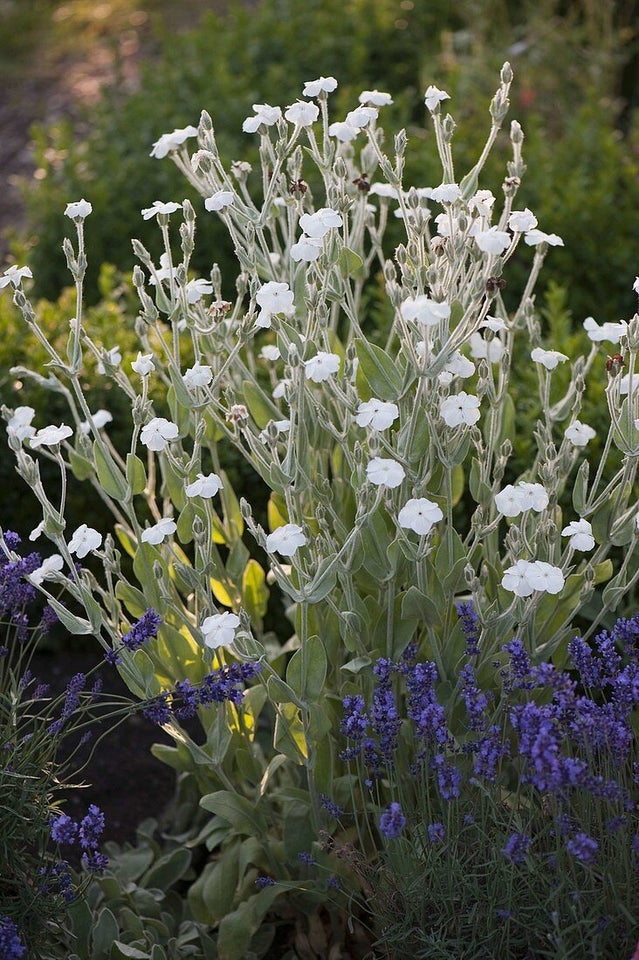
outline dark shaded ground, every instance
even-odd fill
[[[75,818],[84,816],[89,804],[95,803],[104,811],[106,820],[104,839],[120,843],[134,840],[137,823],[148,817],[160,818],[173,796],[175,777],[174,771],[152,756],[150,750],[153,743],[170,741],[162,731],[139,714],[135,714],[116,726],[106,722],[96,729],[94,739],[102,736],[93,754],[77,779],[87,787],[68,792],[65,812]],[[65,651],[39,654],[32,665],[33,671],[40,680],[50,683],[53,692],[62,692],[70,678],[80,672],[87,673],[96,663],[100,655],[97,648],[92,651]],[[126,688],[113,668],[106,665],[100,672],[107,692],[127,695]],[[91,754],[88,748],[84,755]]]

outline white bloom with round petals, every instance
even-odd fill
[[[69,552],[76,555],[80,559],[84,558],[89,552],[99,549],[102,544],[102,536],[98,531],[93,528],[89,527],[85,524],[81,524],[75,531],[68,545]]]
[[[487,316],[479,326],[484,327],[494,332],[499,332],[507,329],[507,324],[502,318]]]
[[[273,281],[269,281],[261,287],[256,296],[256,302],[260,308],[256,323],[260,327],[267,328],[271,326],[271,320],[274,315],[281,314],[288,317],[294,315],[294,296],[287,283]]]
[[[247,117],[242,124],[242,131],[248,133],[254,133],[258,131],[261,126],[272,126],[280,119],[282,115],[280,107],[274,107],[268,104],[253,104],[254,116]]]
[[[281,356],[279,348],[275,345],[265,345],[260,349],[259,358],[272,362],[277,361]]]
[[[197,496],[208,499],[216,495],[223,486],[221,479],[217,474],[213,473],[206,475],[202,473],[198,473],[196,480],[186,486],[185,490],[187,497],[193,497]]]
[[[142,377],[147,376],[154,371],[155,367],[152,354],[143,354],[139,351],[136,360],[131,362],[131,368]]]
[[[212,368],[208,365],[203,365],[198,361],[191,367],[187,369],[182,378],[187,389],[192,390],[208,386],[212,381],[213,377]]]
[[[522,511],[532,510],[539,512],[543,511],[549,504],[549,497],[547,492],[543,485],[538,483],[520,481],[517,486],[522,498]]]
[[[303,95],[307,97],[317,97],[321,92],[328,93],[332,92],[337,88],[338,84],[337,80],[333,77],[324,77],[322,76],[317,79],[312,81],[307,81],[303,89]]]
[[[30,444],[31,448],[36,448],[40,446],[55,446],[72,435],[73,431],[69,426],[62,424],[58,427],[51,425],[37,431],[30,439]]]
[[[75,219],[82,220],[92,213],[92,207],[91,203],[83,199],[79,201],[67,203],[64,214],[71,219]]]
[[[452,357],[445,365],[442,371],[438,376],[438,381],[444,385],[448,385],[457,377],[464,379],[474,375],[476,368],[472,361],[466,357],[459,351],[455,351]]]
[[[319,109],[316,104],[298,100],[295,104],[288,106],[284,114],[285,119],[299,127],[311,126],[318,119],[319,113]]]
[[[476,212],[480,217],[489,218],[496,199],[491,190],[479,190],[468,202],[468,207],[471,212]]]
[[[218,190],[217,192],[205,199],[204,204],[207,211],[211,212],[220,211],[234,204],[236,197],[232,191],[226,190]]]
[[[565,435],[566,439],[575,446],[580,447],[586,446],[588,442],[596,436],[596,431],[590,426],[578,420],[574,420],[565,431]]]
[[[165,418],[157,417],[149,421],[142,429],[140,435],[140,440],[148,449],[159,452],[165,449],[169,442],[177,439],[179,432],[178,426]]]
[[[340,365],[340,357],[335,354],[320,351],[315,356],[308,360],[304,361],[305,373],[307,379],[317,383],[327,380],[329,377],[338,372]]]
[[[360,128],[358,128],[345,122],[338,121],[332,123],[328,128],[328,134],[335,137],[342,142],[349,142],[355,139],[360,134]]]
[[[109,423],[113,421],[113,416],[108,410],[100,409],[93,414],[92,415],[93,425],[97,430],[101,429]],[[79,425],[79,430],[83,435],[87,435],[90,433],[91,427],[88,421],[84,421]]]
[[[319,256],[322,250],[323,244],[322,240],[310,237],[303,234],[300,238],[300,240],[291,246],[290,251],[291,259],[295,262],[314,262]]]
[[[188,303],[193,304],[199,302],[203,296],[212,294],[213,290],[213,286],[211,281],[204,278],[197,278],[188,282],[185,287],[185,291]]]
[[[514,233],[525,233],[536,228],[538,223],[537,219],[530,209],[526,208],[522,211],[513,211],[508,220],[508,226]]]
[[[562,570],[558,567],[543,561],[536,560],[531,562],[527,577],[528,581],[536,591],[549,593],[554,595],[560,593],[565,584],[565,578]]]
[[[584,551],[588,551],[593,549],[595,545],[595,540],[592,531],[592,526],[585,518],[569,523],[561,532],[561,536],[565,536],[569,537],[569,545],[573,550]]]
[[[240,618],[235,614],[227,611],[220,614],[216,614],[208,617],[203,620],[200,626],[205,645],[212,649],[230,646],[233,642],[236,630],[240,624]]]
[[[409,298],[401,304],[400,313],[403,319],[414,321],[424,326],[437,326],[442,321],[450,319],[451,310],[450,305],[445,301],[437,302],[424,295]]]
[[[196,127],[192,125],[186,126],[188,127],[175,129],[171,133],[162,135],[153,145],[150,156],[160,159],[166,157],[168,153],[178,149],[187,139],[198,135],[198,131]]]
[[[478,422],[480,418],[480,399],[476,396],[467,394],[464,390],[459,393],[451,396],[441,402],[439,412],[446,425],[450,427],[457,427],[462,425],[471,426]]]
[[[461,190],[458,184],[454,183],[444,183],[432,189],[431,194],[432,200],[439,203],[453,203],[461,197]]]
[[[172,518],[163,518],[160,521],[144,530],[141,535],[141,542],[156,545],[162,543],[165,538],[175,533],[177,529],[177,525]]]
[[[141,212],[143,219],[148,220],[157,215],[169,215],[182,208],[182,203],[170,202],[154,201],[152,207],[144,209]]]
[[[379,91],[375,89],[362,91],[358,98],[360,104],[370,105],[374,107],[380,107],[390,105],[392,105],[394,101],[389,93]]]
[[[368,196],[375,195],[389,199],[398,199],[399,193],[397,188],[385,182],[374,182],[371,186]]]
[[[428,534],[432,527],[443,518],[443,513],[439,505],[425,498],[414,498],[409,500],[399,512],[398,517],[399,526],[410,529],[422,536]]]
[[[21,442],[31,437],[35,434],[35,428],[31,426],[32,421],[35,415],[35,409],[29,406],[19,406],[15,408],[12,416],[7,423],[6,429],[7,433],[10,437],[17,437]]]
[[[402,465],[398,462],[391,458],[384,458],[377,456],[371,459],[367,465],[366,472],[368,480],[375,485],[380,486],[386,486],[390,488],[394,488],[400,485],[405,477],[405,471]]]
[[[514,517],[519,516],[523,509],[523,499],[521,495],[521,491],[511,484],[509,484],[495,495],[495,504],[498,510],[503,516],[510,517]]]
[[[321,208],[312,214],[303,214],[299,220],[299,224],[307,237],[317,239],[321,239],[333,228],[337,228],[343,226],[343,220],[339,213],[329,208]]]
[[[511,237],[509,233],[505,231],[501,231],[498,227],[493,226],[486,230],[477,232],[474,237],[476,243],[481,251],[490,255],[501,255],[510,245],[511,241]]]
[[[550,246],[565,246],[562,238],[555,234],[549,234],[537,229],[527,231],[524,237],[525,243],[530,246],[536,246],[542,243],[546,243]]]
[[[266,537],[266,549],[268,553],[279,553],[285,556],[293,556],[298,549],[307,543],[307,539],[299,525],[292,523],[288,523],[279,527]]]
[[[597,324],[593,317],[587,317],[583,322],[583,326],[590,340],[594,342],[601,342],[606,341],[614,344],[618,344],[622,336],[627,336],[628,326],[627,321],[620,321],[616,323],[610,322],[606,322],[602,325]]]
[[[525,560],[519,560],[513,565],[505,570],[501,582],[501,586],[506,590],[520,597],[528,597],[534,592],[534,588],[530,582],[529,577],[532,562]]]
[[[569,359],[568,356],[558,351],[550,350],[546,350],[538,347],[531,350],[531,358],[534,362],[542,364],[547,370],[552,371],[561,363],[565,362]]]
[[[378,110],[373,107],[367,106],[359,106],[347,114],[345,118],[345,123],[350,126],[359,129],[363,128],[378,117]]]
[[[382,401],[372,397],[371,399],[360,403],[358,407],[355,419],[357,424],[362,427],[370,427],[375,430],[383,430],[388,429],[399,416],[399,411],[398,407],[395,403]]]
[[[31,279],[33,277],[32,272],[29,267],[19,267],[14,264],[5,270],[2,276],[0,276],[0,289],[12,284],[16,289],[21,283],[23,278],[27,278]]]
[[[502,340],[498,337],[494,337],[489,340],[484,339],[479,332],[474,332],[470,338],[470,345],[471,355],[476,359],[486,359],[492,363],[497,363],[501,360],[504,350],[504,346]]]
[[[28,575],[31,582],[37,585],[41,585],[44,580],[56,578],[58,573],[62,571],[64,564],[63,557],[59,554],[55,553],[44,560],[42,564]]]
[[[445,99],[450,99],[450,95],[446,92],[433,85],[429,85],[425,93],[424,102],[429,111],[434,112]]]

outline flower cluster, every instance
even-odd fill
[[[105,826],[105,816],[97,805],[91,804],[87,813],[78,824],[66,814],[62,814],[53,818],[51,822],[50,834],[53,841],[60,845],[72,845],[78,842],[82,852],[81,862],[84,868],[91,873],[100,873],[108,866],[108,858],[97,849]]]
[[[195,716],[199,707],[207,707],[227,701],[239,706],[243,701],[245,684],[256,677],[261,669],[261,663],[235,663],[221,667],[208,674],[197,686],[188,680],[177,681],[171,691],[166,691],[146,702],[142,709],[143,715],[157,725],[163,725],[170,722],[171,718],[184,719]]]

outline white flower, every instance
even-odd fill
[[[590,340],[594,342],[599,342],[606,341],[615,344],[619,343],[621,337],[627,335],[628,325],[624,320],[617,323],[610,322],[606,322],[602,325],[597,324],[593,317],[587,317],[583,322],[583,326]]]
[[[405,477],[405,471],[402,465],[393,459],[376,456],[371,459],[368,464],[366,469],[367,479],[376,486],[384,485],[390,488],[394,488],[400,485]]]
[[[157,545],[161,543],[166,537],[175,533],[177,529],[177,525],[172,518],[163,518],[160,521],[144,530],[141,535],[141,542]]]
[[[495,504],[499,512],[503,515],[509,517],[516,517],[523,511],[521,492],[510,483],[499,492],[495,497]]]
[[[179,431],[178,426],[174,423],[162,417],[157,417],[150,420],[141,430],[140,439],[143,444],[149,449],[155,451],[160,451],[164,450],[170,441],[177,439]]]
[[[91,415],[95,429],[101,429],[109,423],[113,421],[113,416],[108,410],[100,409]],[[89,435],[91,428],[88,421],[83,421],[79,427],[79,431],[84,435]]]
[[[189,138],[198,136],[198,132],[195,126],[189,125],[184,128],[174,129],[170,134],[164,134],[154,143],[150,156],[160,159],[165,157],[171,152],[175,150]]]
[[[534,589],[530,583],[529,578],[530,569],[532,565],[530,561],[520,560],[505,571],[501,583],[502,587],[520,597],[526,597],[531,595]]]
[[[534,362],[542,364],[548,370],[554,370],[559,364],[569,360],[568,356],[553,350],[545,350],[538,347],[531,350],[531,358]]]
[[[637,293],[639,296],[639,277],[637,277],[633,285],[633,291]]]
[[[555,594],[560,593],[564,586],[565,582],[564,576],[560,568],[543,561],[533,561],[530,565],[527,575],[528,582],[534,590]]]
[[[286,110],[284,115],[286,120],[300,127],[310,126],[318,119],[319,113],[319,109],[316,104],[298,100],[295,104],[290,105]]]
[[[328,128],[328,134],[335,137],[342,142],[349,142],[356,138],[361,130],[344,122],[333,122]]]
[[[268,104],[253,104],[252,107],[254,111],[255,115],[245,119],[242,125],[243,132],[250,133],[254,133],[258,131],[261,126],[273,126],[282,116],[280,107],[273,107]]]
[[[340,364],[340,357],[335,354],[320,351],[311,359],[304,361],[304,365],[307,379],[317,383],[327,380],[332,375],[338,372]]]
[[[370,122],[378,117],[378,110],[373,107],[364,106],[360,106],[349,112],[345,118],[345,122],[348,126],[360,129],[368,125]]]
[[[89,527],[85,524],[81,524],[75,531],[68,545],[69,553],[75,553],[79,560],[83,558],[90,552],[99,549],[102,543],[102,536],[98,531],[93,528]]]
[[[361,402],[358,407],[357,414],[355,418],[357,424],[362,427],[370,426],[373,430],[384,430],[390,427],[395,420],[399,415],[399,410],[397,404],[390,402],[386,402],[373,398],[368,401]]]
[[[321,252],[323,244],[321,240],[302,235],[299,241],[291,246],[290,251],[291,259],[297,262],[303,261],[306,262],[313,262],[318,258]]]
[[[29,535],[29,541],[36,541],[41,536],[44,531],[45,526],[45,522],[43,519],[31,532]]]
[[[435,523],[443,519],[443,512],[437,504],[425,498],[409,499],[399,512],[398,517],[399,526],[410,529],[420,535],[426,535]]]
[[[92,207],[91,203],[83,199],[79,201],[68,203],[65,210],[65,215],[72,219],[82,219],[82,220],[92,213]]]
[[[287,389],[290,385],[291,381],[288,379],[281,379],[276,385],[272,392],[273,399],[278,399],[285,398]]]
[[[377,195],[383,198],[398,199],[399,193],[398,189],[387,183],[381,182],[376,182],[372,184],[368,196]]]
[[[221,614],[216,614],[205,618],[200,626],[206,646],[215,649],[222,647],[231,645],[234,639],[236,629],[240,624],[240,619],[237,615],[230,612],[225,612]]]
[[[480,418],[480,399],[476,396],[467,394],[464,390],[459,393],[449,397],[442,401],[440,405],[440,414],[447,426],[452,427],[456,427],[462,425],[474,425]]]
[[[507,329],[507,325],[503,319],[489,316],[487,316],[480,326],[487,328],[494,332],[498,332]]]
[[[232,191],[224,190],[219,190],[214,194],[206,198],[204,202],[206,210],[210,212],[222,210],[229,206],[233,205],[235,201],[235,195]]]
[[[186,285],[185,290],[188,304],[193,304],[199,301],[205,295],[210,295],[213,291],[213,286],[211,281],[204,278],[199,278],[189,281]]]
[[[8,435],[16,437],[21,441],[31,437],[35,434],[35,428],[30,425],[35,415],[35,409],[29,406],[20,406],[14,409],[13,415],[7,423],[6,430]]]
[[[269,281],[261,287],[256,296],[256,302],[261,309],[256,321],[257,326],[266,328],[270,327],[272,315],[281,314],[292,317],[295,309],[292,292],[287,283]]]
[[[505,251],[509,246],[511,242],[511,237],[508,232],[500,230],[494,226],[486,230],[476,233],[474,238],[477,245],[482,252],[492,255],[499,255]]]
[[[105,362],[114,367],[117,367],[121,363],[122,357],[121,353],[118,347],[114,347],[105,352],[104,362],[103,360],[98,361],[96,369],[98,374],[102,375],[106,374]]]
[[[451,203],[457,200],[461,197],[461,188],[455,183],[444,183],[432,189],[431,198],[435,201],[441,203]]]
[[[582,551],[588,551],[593,549],[595,545],[595,540],[592,531],[591,525],[585,518],[569,523],[561,532],[561,536],[569,536],[569,545],[572,549]]]
[[[153,372],[155,368],[153,361],[153,354],[147,354],[144,355],[139,351],[136,360],[131,362],[131,367],[135,372],[144,377]]]
[[[551,246],[565,246],[563,241],[557,234],[547,234],[537,229],[532,229],[525,233],[524,239],[526,244],[532,246],[536,246],[542,243],[545,243]]]
[[[322,239],[332,228],[341,227],[343,224],[343,220],[339,213],[329,208],[321,208],[312,214],[303,214],[299,220],[299,224],[306,236],[315,239]]]
[[[204,498],[210,498],[216,495],[223,486],[221,479],[217,474],[213,473],[206,475],[198,473],[195,481],[187,485],[185,489],[186,495],[190,497],[198,496]]]
[[[209,385],[213,379],[212,368],[207,365],[201,365],[198,360],[193,367],[187,369],[182,378],[184,383],[189,390],[204,387]]]
[[[424,295],[409,298],[402,303],[400,309],[401,316],[406,320],[412,320],[426,326],[437,326],[441,321],[445,321],[449,319],[451,311],[450,305],[445,301],[437,302]]]
[[[543,511],[549,504],[549,496],[542,484],[529,482],[520,481],[517,486],[522,498],[522,510],[524,511],[532,509],[537,512]]]
[[[466,378],[472,376],[475,372],[475,365],[459,351],[455,351],[451,358],[445,365],[442,371],[438,376],[438,381],[444,385],[450,384],[455,377]]]
[[[157,215],[169,215],[182,208],[182,203],[170,202],[154,201],[152,207],[144,209],[141,212],[143,219],[148,220]]]
[[[273,362],[278,360],[281,356],[279,348],[274,345],[266,345],[261,348],[258,358]]]
[[[12,265],[4,271],[4,274],[0,278],[0,289],[6,287],[11,283],[16,289],[20,284],[23,278],[32,278],[32,273],[29,267],[17,267],[17,265]]]
[[[58,444],[63,440],[71,436],[73,431],[69,426],[62,424],[58,427],[51,425],[37,431],[30,439],[30,445],[33,449],[39,446],[53,446]]]
[[[56,553],[45,559],[41,566],[32,571],[29,578],[33,584],[40,585],[46,579],[55,579],[56,575],[63,569],[64,563],[62,556]]]
[[[301,527],[296,524],[288,523],[279,527],[266,537],[266,551],[270,553],[277,552],[285,556],[293,556],[297,549],[303,546],[307,543],[307,539],[303,532]]]
[[[565,431],[565,436],[574,446],[581,447],[586,446],[590,439],[596,437],[596,431],[588,425],[583,423],[578,420],[574,420]]]
[[[478,215],[486,218],[490,217],[492,209],[496,199],[490,190],[479,190],[468,202],[468,207],[470,211],[476,211]]]
[[[450,99],[450,95],[446,92],[433,85],[429,85],[425,93],[425,104],[429,111],[434,112],[445,99]]]
[[[375,107],[380,107],[393,104],[393,100],[389,93],[379,91],[375,89],[362,91],[358,98],[360,104],[369,104]]]
[[[470,338],[470,345],[471,355],[476,359],[487,359],[492,363],[497,363],[501,360],[504,349],[503,343],[499,337],[494,337],[489,341],[484,339],[479,332],[474,332]]]
[[[508,226],[513,232],[520,233],[525,233],[536,228],[538,223],[537,219],[529,208],[526,208],[522,211],[513,211],[508,220]]]
[[[307,81],[303,89],[303,95],[309,97],[316,97],[322,92],[331,93],[337,88],[338,84],[337,80],[333,77],[324,77],[322,76],[317,79],[312,81]]]

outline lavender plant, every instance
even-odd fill
[[[83,317],[86,200],[69,203],[65,212],[76,226],[77,242],[64,248],[78,294],[65,356],[50,345],[24,290],[29,268],[10,267],[1,279],[50,357],[47,376],[21,368],[17,372],[66,397],[71,424],[34,426],[34,409],[4,410],[18,471],[43,506],[42,531],[55,549],[37,578],[38,587],[71,633],[95,635],[135,696],[153,701],[148,714],[174,738],[176,747],[156,747],[157,755],[194,779],[211,819],[200,837],[213,855],[188,894],[195,919],[219,924],[218,949],[229,960],[242,957],[265,914],[287,897],[308,911],[331,892],[332,873],[317,887],[300,860],[356,789],[340,743],[340,702],[350,696],[360,711],[372,691],[369,668],[378,660],[397,665],[409,648],[433,669],[453,704],[472,619],[475,671],[488,679],[504,642],[516,636],[533,664],[563,655],[586,603],[596,596],[600,609],[583,642],[618,608],[638,577],[635,484],[639,443],[636,377],[639,317],[620,322],[584,320],[585,356],[570,358],[543,342],[533,293],[544,259],[561,238],[541,231],[533,212],[516,204],[524,172],[523,131],[513,120],[501,200],[479,185],[483,168],[506,117],[512,71],[505,63],[490,109],[490,132],[476,166],[460,178],[453,162],[454,119],[442,111],[449,94],[431,85],[424,98],[442,168],[441,183],[430,186],[403,183],[406,131],[396,134],[389,152],[378,117],[391,95],[369,89],[343,120],[328,116],[334,77],[307,82],[300,100],[285,109],[257,103],[242,128],[260,141],[261,172],[238,160],[228,172],[220,162],[211,118],[159,138],[151,155],[170,156],[203,197],[204,214],[221,217],[234,243],[239,265],[234,301],[224,300],[220,273],[214,263],[208,278],[190,276],[197,213],[189,202],[157,201],[141,215],[159,223],[160,256],[134,241],[140,353],[125,363],[116,343],[95,343]],[[510,376],[515,340],[524,341],[539,385],[534,455],[524,476],[508,473],[519,410]],[[108,438],[108,412],[89,410],[82,388],[82,366],[89,355],[131,402],[131,448],[119,452]],[[66,473],[90,483],[114,515],[114,532],[65,527]],[[599,464],[591,466],[583,454],[594,431],[578,419],[588,375],[606,377],[610,425]],[[238,497],[222,467],[229,444],[243,456],[269,491],[264,528],[263,506]],[[402,723],[390,710],[392,681],[389,674],[373,711],[390,728],[377,762],[382,770]],[[512,259],[531,259],[528,280],[508,311],[502,295]],[[275,636],[264,627],[270,595],[284,600],[288,625]],[[55,499],[40,481],[38,455],[58,465],[61,483]],[[390,257],[383,236],[390,216],[398,216],[406,237]],[[455,768],[442,752],[438,773],[452,797],[459,788]],[[157,411],[149,397],[150,383],[164,385],[167,409]],[[134,628],[151,609],[158,615],[156,636]],[[553,371],[570,361],[570,383],[560,391]],[[613,447],[622,454],[622,466],[609,478],[605,468]],[[181,720],[198,715],[202,736],[188,735]],[[391,806],[388,827],[399,834],[403,815]],[[621,345],[604,367],[603,341]],[[74,559],[88,556],[93,566],[79,569]],[[52,594],[50,583],[64,591],[65,605]]]

